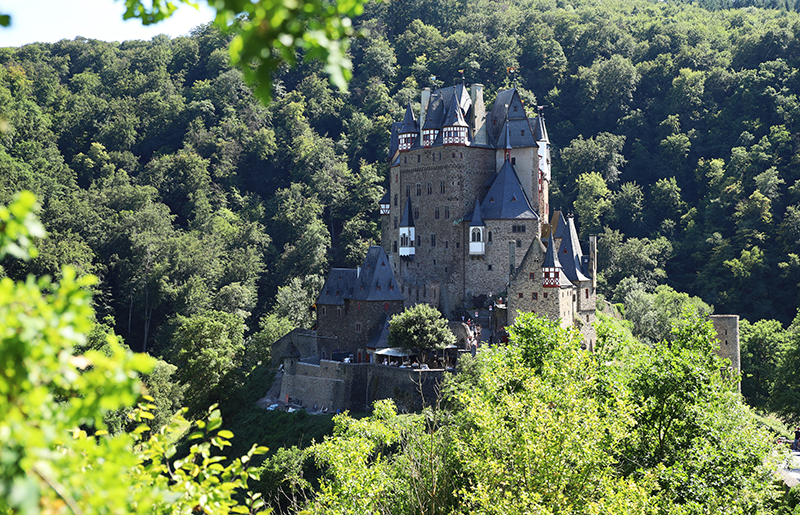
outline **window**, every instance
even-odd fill
[[[394,206],[397,207],[398,205],[398,196],[396,193],[394,196]]]
[[[420,183],[417,183],[416,186],[416,196],[421,196],[421,194],[422,188]]]
[[[512,233],[525,233],[526,231],[526,226],[524,225],[512,225]]]
[[[492,232],[490,231],[488,231],[487,236],[487,241],[488,243],[492,243]]]
[[[428,182],[427,185],[427,194],[430,195],[432,194],[432,183]]]
[[[519,299],[523,299],[524,295],[524,294],[520,292],[519,294],[518,292],[518,297]]]
[[[357,307],[358,310],[361,310],[361,304],[362,303],[358,302]]]
[[[324,307],[321,307],[321,313],[324,317],[327,313],[326,307],[322,306]]]
[[[544,299],[548,298],[548,293],[546,292],[544,293],[543,294],[543,298],[546,298]]]
[[[337,307],[337,316],[341,316],[342,312],[342,311],[341,307]]]
[[[449,206],[445,206],[444,209],[444,219],[449,219],[450,215],[450,213]]]
[[[523,135],[524,137],[525,132],[526,131],[522,130],[520,132],[522,137]]]
[[[362,325],[360,322],[356,322],[355,325],[355,332],[357,333],[361,333],[362,331]]]
[[[452,158],[455,158],[456,156],[454,152],[452,154]]]
[[[529,274],[529,278],[530,280],[534,280],[535,278],[535,274],[534,272],[530,272]]]
[[[419,217],[419,210],[418,208],[414,208],[414,218],[416,221]]]
[[[389,303],[387,302],[385,303],[384,304],[384,310],[387,311],[388,311],[389,307]]]
[[[456,242],[456,249],[460,248],[460,242]]]
[[[445,247],[446,249],[449,248],[449,240],[446,240],[445,243]]]
[[[406,197],[410,197],[410,185],[408,186],[406,186]]]
[[[393,243],[393,252],[396,253],[398,252],[398,242],[395,240]]]
[[[407,164],[407,156],[405,156],[404,159],[404,164]]]
[[[585,295],[588,300],[589,297],[589,292],[588,288],[586,289],[585,290]]]
[[[537,292],[533,292],[532,295],[532,300],[538,300],[538,294]]]
[[[440,184],[440,193],[443,194],[445,193],[446,189],[445,185],[445,181],[441,181]]]
[[[493,269],[493,268],[492,264],[488,264],[488,271],[492,271]]]
[[[471,241],[474,242],[481,242],[482,240],[481,235],[481,230],[477,228],[473,228],[471,234]]]
[[[517,158],[513,157],[511,159],[511,165],[516,165],[516,159]]]
[[[517,248],[521,248],[522,247],[522,243],[521,240],[516,240],[516,246]]]
[[[437,221],[440,217],[440,211],[439,207],[436,207],[434,211],[434,217]]]
[[[418,157],[418,164],[421,160],[421,156],[420,155],[416,156]]]
[[[397,229],[398,227],[398,217],[394,217],[393,221],[394,223],[394,229]]]
[[[417,235],[416,240],[417,247],[421,247],[421,235]]]
[[[395,181],[396,183],[399,182],[399,174],[395,174]]]
[[[431,234],[431,247],[435,247],[436,245],[436,236],[435,234]],[[435,265],[435,262],[434,263]]]

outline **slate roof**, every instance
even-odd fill
[[[463,113],[460,107],[457,102],[453,102],[451,101],[447,109],[447,116],[445,120],[442,125],[444,127],[451,127],[455,126],[464,127],[469,127],[469,124],[465,121]]]
[[[388,315],[384,313],[381,316],[378,326],[369,342],[366,345],[367,348],[377,349],[389,347],[388,343],[389,327],[389,319]]]
[[[506,160],[492,184],[481,205],[481,209],[483,220],[522,219],[539,219],[538,215],[536,214],[523,190],[519,180],[513,167],[508,160]]]
[[[487,117],[486,121],[490,136],[489,141],[497,148],[505,148],[506,143],[504,139],[507,122],[511,139],[510,143],[514,148],[536,146],[523,104],[516,88],[512,88],[498,93],[491,111]]]
[[[538,116],[529,120],[526,113],[519,93],[515,87],[498,93],[491,110],[486,114],[485,123],[489,148],[513,148],[536,147],[538,142],[544,141],[550,144],[543,116]],[[410,103],[407,107],[403,122],[395,122],[392,127],[392,133],[390,147],[390,155],[394,155],[399,144],[399,134],[418,132],[420,127],[425,130],[435,129],[440,131],[431,145],[435,146],[443,144],[441,128],[448,126],[470,127],[469,114],[473,108],[471,96],[464,84],[437,89],[432,92],[428,102],[425,119],[416,119]],[[421,148],[421,138],[415,138],[413,148]],[[469,134],[470,145],[474,145],[474,135],[470,129]]]
[[[555,211],[553,218],[554,227],[555,231],[554,238],[563,239],[566,233],[566,221],[561,211]]]
[[[398,134],[419,133],[419,124],[418,124],[410,102],[409,102],[406,110],[404,119],[398,132]]]
[[[573,286],[566,274],[562,263],[559,258],[559,253],[554,249],[555,245],[552,236],[548,239],[548,243],[544,261],[542,265],[543,268],[556,268],[562,271],[558,274],[561,287]]]
[[[316,301],[317,305],[343,305],[345,300],[372,301],[403,301],[403,296],[395,279],[386,254],[381,246],[370,246],[364,261],[360,269],[354,269],[336,268],[332,269]]]
[[[496,148],[512,148],[535,147],[537,146],[534,136],[527,119],[521,120],[509,120],[505,122],[496,142]]]
[[[383,196],[379,202],[379,204],[390,204],[391,200],[390,193],[387,189],[387,191],[384,196]]]
[[[477,226],[483,226],[485,225],[483,221],[481,213],[480,204],[477,198],[476,199],[475,204],[472,215],[471,220],[470,227]]]
[[[399,227],[414,227],[414,224],[412,212],[411,201],[410,197],[407,197],[406,205],[405,206],[402,217],[401,222]]]
[[[399,122],[393,122],[391,128],[390,147],[389,156],[395,156],[399,149],[399,132],[403,124]]]
[[[423,130],[430,129],[440,129],[444,126],[450,112],[453,107],[452,103],[459,107],[463,117],[470,110],[472,103],[469,93],[464,85],[457,85],[438,89],[433,92],[430,97],[426,114],[426,119],[422,122]]]
[[[568,279],[573,282],[584,281],[589,281],[583,270],[583,254],[575,227],[573,217],[568,217],[565,229],[565,235],[562,239],[558,253],[563,270]]]
[[[344,299],[352,298],[354,288],[358,275],[357,269],[333,268],[329,274],[327,279],[316,301],[317,305],[344,305]]]

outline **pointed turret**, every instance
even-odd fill
[[[485,239],[484,237],[485,225],[482,218],[480,204],[477,197],[472,215],[472,220],[469,226],[470,228],[470,232],[469,255],[485,255]]]
[[[380,201],[379,203],[380,211],[380,215],[390,215],[390,194],[388,190],[387,191]]]
[[[442,143],[445,145],[466,145],[468,142],[468,131],[469,125],[465,120],[460,106],[457,101],[458,100],[455,96],[451,101],[447,112],[447,116],[443,124],[442,133]]]
[[[558,254],[565,276],[574,283],[584,281],[589,281],[583,270],[583,253],[578,238],[574,223],[574,218],[569,215],[564,228],[564,234],[561,240]]]
[[[405,151],[410,150],[414,145],[415,141],[419,134],[419,127],[410,102],[409,101],[405,114],[404,120],[398,132],[399,138],[399,151]]]
[[[399,241],[400,239],[399,254],[402,257],[411,257],[415,255],[415,230],[410,196],[408,198],[404,210],[399,228]]]
[[[548,288],[557,287],[561,287],[561,269],[562,269],[552,236],[551,236],[548,241],[545,257],[542,268],[542,277],[543,287]]]

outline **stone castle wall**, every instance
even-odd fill
[[[739,315],[711,315],[710,317],[719,341],[719,346],[717,353],[720,357],[729,359],[734,370],[741,373],[740,347],[739,334]]]
[[[379,322],[384,314],[390,317],[403,311],[403,301],[359,301],[345,300],[343,306],[331,305],[317,305],[317,332],[320,337],[319,354],[311,354],[326,358],[334,351],[347,351],[355,353],[360,349],[364,349],[379,327]]]
[[[280,399],[285,402],[289,398],[295,403],[299,401],[304,407],[325,407],[331,410],[365,411],[370,409],[375,401],[389,398],[393,399],[401,411],[416,411],[435,402],[438,392],[438,388],[445,374],[443,370],[404,369],[376,364],[351,364],[325,360],[320,360],[320,364],[304,363],[294,360],[287,365],[282,381]]]
[[[515,269],[521,265],[525,253],[539,234],[539,223],[532,220],[519,221],[505,220],[486,221],[485,238],[485,254],[481,256],[468,256],[465,265],[465,289],[468,294],[477,295],[483,295],[491,293],[496,296],[501,294],[509,280],[512,264]],[[525,232],[513,232],[515,226],[525,226]],[[491,243],[489,240],[491,233]]]
[[[312,330],[299,329],[295,329],[272,344],[272,362],[273,366],[277,366],[282,363],[284,359],[303,356],[314,356],[318,355],[318,336],[316,331]]]
[[[405,288],[404,295],[410,304],[423,301],[423,297],[432,297],[436,305],[447,316],[463,303],[464,281],[464,261],[469,252],[464,225],[460,220],[474,208],[475,197],[485,194],[484,186],[495,173],[494,150],[475,147],[447,146],[433,149],[417,149],[400,153],[400,165],[391,169],[390,197],[391,201],[390,215],[385,218],[390,230],[382,230],[382,234],[390,233],[389,240],[384,245],[392,263],[395,276]],[[408,191],[413,207],[420,215],[414,220],[417,239],[414,258],[410,260],[398,259],[394,251],[399,233],[395,228],[402,218]]]

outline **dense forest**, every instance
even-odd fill
[[[243,461],[225,462],[224,474],[242,474],[236,488],[261,493],[278,510],[328,512],[371,510],[383,513],[522,513],[535,512],[626,513],[791,512],[798,498],[784,500],[768,481],[776,459],[765,424],[744,406],[711,350],[714,338],[698,316],[712,312],[742,315],[742,390],[750,404],[775,411],[787,421],[800,421],[800,146],[800,16],[793,1],[697,2],[510,0],[395,0],[367,4],[349,51],[354,73],[347,92],[331,87],[322,64],[314,60],[277,69],[270,85],[271,103],[260,102],[240,69],[231,66],[228,49],[232,35],[207,24],[182,37],[113,43],[84,39],[0,49],[0,205],[10,205],[20,189],[35,192],[46,237],[26,218],[39,253],[25,261],[26,245],[9,246],[11,222],[34,203],[29,195],[0,213],[3,327],[13,328],[4,360],[11,372],[28,358],[42,365],[30,383],[11,373],[1,412],[12,413],[26,401],[66,429],[106,425],[113,434],[153,436],[133,446],[148,466],[137,473],[162,494],[177,485],[198,491],[160,469],[161,433],[179,406],[188,407],[207,443],[177,452],[187,469],[224,503],[237,503],[215,486],[222,467],[195,470],[187,455],[208,457],[210,442],[223,449],[232,437],[210,406],[217,401],[237,431],[229,457],[281,432],[280,449],[264,461],[248,487]],[[626,327],[601,315],[597,356],[585,355],[573,335],[539,319],[525,317],[512,332],[512,346],[479,353],[443,389],[440,407],[406,417],[384,402],[366,419],[336,417],[334,435],[319,443],[335,422],[272,417],[245,410],[269,387],[269,345],[294,327],[314,326],[313,302],[330,266],[356,266],[379,236],[378,201],[385,191],[390,128],[410,102],[418,111],[421,88],[461,83],[484,83],[489,104],[502,88],[517,87],[532,115],[543,111],[553,147],[553,206],[574,210],[581,235],[600,234],[600,291],[625,313]],[[0,512],[18,491],[14,467],[0,469]],[[63,452],[67,472],[93,456],[76,435],[77,453]],[[130,347],[161,359],[120,358],[113,343],[116,334]],[[70,383],[46,375],[67,364],[87,371]],[[128,409],[140,393],[132,382],[142,372],[151,403]],[[61,440],[42,430],[11,450]],[[20,438],[13,418],[4,417],[0,429]],[[68,401],[76,406],[62,414],[43,406]],[[97,438],[110,457],[123,443]],[[127,491],[141,504],[150,491],[141,486]],[[35,301],[41,297],[62,310],[59,317]],[[46,280],[24,283],[28,275],[62,281],[57,290]],[[31,327],[55,327],[38,341]],[[60,359],[73,351],[92,363]],[[44,380],[51,399],[32,387]],[[114,502],[133,502],[123,491]],[[88,392],[107,391],[102,402]],[[151,429],[132,431],[145,419]]]

